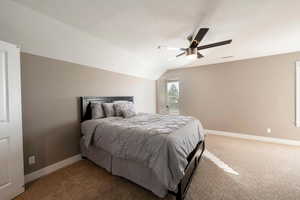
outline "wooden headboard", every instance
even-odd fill
[[[92,102],[107,103],[111,103],[115,101],[127,101],[134,102],[134,97],[132,96],[114,96],[110,97],[92,96],[82,96],[84,97],[80,97],[81,116],[81,122],[91,119],[91,108],[90,103]]]

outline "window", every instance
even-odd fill
[[[179,81],[171,80],[173,81],[167,81],[167,103],[168,113],[171,114],[179,114],[179,91],[180,93],[179,86]]]
[[[300,62],[296,62],[296,126],[299,127],[300,127]]]

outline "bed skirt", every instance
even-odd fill
[[[156,195],[162,198],[166,196],[168,192],[168,189],[160,183],[152,169],[146,167],[139,163],[133,161],[116,158],[109,153],[100,148],[93,146],[91,146],[87,149],[84,144],[84,140],[82,137],[80,144],[82,156],[90,160],[99,166],[105,169],[112,174],[125,178],[139,185],[152,192]]]

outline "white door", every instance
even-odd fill
[[[20,51],[16,46],[0,41],[0,200],[6,200],[11,199],[24,191],[24,181],[23,158],[23,146],[22,127],[21,104],[21,92],[20,69]]]

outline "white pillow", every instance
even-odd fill
[[[124,118],[128,118],[132,117],[136,115],[136,113],[133,103],[130,102],[122,105],[125,105],[121,107],[121,111],[122,115]]]

